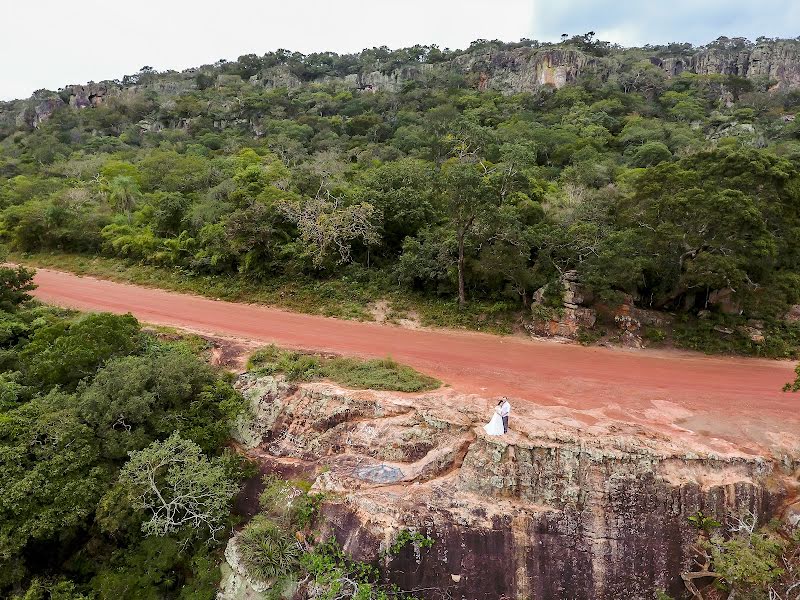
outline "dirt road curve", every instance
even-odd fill
[[[388,326],[297,314],[260,306],[236,304],[46,270],[38,270],[36,296],[43,301],[84,310],[134,314],[139,320],[220,335],[269,342],[289,347],[328,351],[364,357],[390,356],[437,377],[461,391],[487,397],[506,394],[525,405],[524,401],[570,408],[588,425],[595,418],[605,417],[641,423],[661,423],[693,435],[764,446],[778,443],[777,439],[800,438],[800,396],[781,392],[781,387],[793,377],[793,363],[750,359],[715,358],[685,353],[616,350],[450,331],[417,331]]]

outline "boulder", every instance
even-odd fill
[[[800,321],[800,304],[791,306],[784,319],[789,322],[795,322]]]
[[[762,344],[765,340],[764,331],[760,328],[749,325],[746,326],[740,326],[738,329],[742,334],[749,338],[749,340],[757,344]]]
[[[270,585],[250,579],[239,555],[237,535],[229,540],[224,553],[225,560],[221,566],[222,576],[216,600],[266,600]]]
[[[740,303],[734,298],[734,291],[730,288],[724,288],[712,291],[708,297],[708,304],[717,307],[723,314],[741,314],[742,310]]]

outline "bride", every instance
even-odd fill
[[[500,413],[501,409],[502,400],[498,404],[490,421],[488,424],[484,425],[484,429],[488,435],[504,435],[504,427],[502,417]]]

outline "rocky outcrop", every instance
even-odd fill
[[[224,561],[221,566],[222,574],[219,586],[219,592],[217,598],[221,600],[266,600],[266,593],[270,585],[250,578],[241,560],[239,552],[237,535],[229,540],[224,553]]]
[[[285,65],[272,66],[251,77],[249,84],[270,89],[283,88],[293,89],[309,83],[330,84],[363,92],[379,91],[398,92],[408,84],[431,85],[459,82],[483,91],[493,90],[508,94],[537,91],[546,88],[559,88],[589,77],[605,81],[618,74],[629,53],[633,63],[641,60],[643,49],[617,49],[609,56],[596,56],[569,46],[546,45],[538,47],[522,47],[509,50],[479,49],[462,53],[451,60],[433,64],[425,63],[404,64],[389,71],[378,70],[375,66],[364,66],[359,72],[340,77],[323,76],[310,80],[301,79]],[[755,44],[740,40],[716,42],[685,55],[677,55],[667,50],[651,50],[650,62],[662,69],[669,78],[685,73],[735,75],[769,84],[775,88],[788,89],[800,86],[800,40],[765,40]],[[224,72],[216,65],[181,72],[149,73],[115,81],[68,86],[56,93],[41,91],[28,100],[0,104],[0,130],[10,125],[36,127],[61,106],[80,108],[96,107],[110,96],[150,92],[169,97],[196,89],[198,72],[215,85],[243,85],[238,75]],[[758,145],[760,137],[744,123],[717,133],[725,137],[735,135]]]
[[[482,88],[513,93],[535,90],[544,86],[560,88],[568,84],[577,82],[581,75],[599,68],[599,60],[576,50],[554,48],[534,51],[518,50],[492,53],[470,54],[462,55],[455,60],[453,66],[466,73],[479,73],[484,76]]]
[[[520,47],[512,50],[487,50],[464,53],[445,63],[405,65],[389,72],[367,71],[340,78],[322,77],[315,83],[340,83],[351,89],[396,92],[409,82],[423,83],[448,76],[463,77],[467,83],[480,90],[494,90],[506,93],[532,92],[545,87],[559,88],[579,81],[582,77],[591,76],[604,81],[620,70],[619,56],[598,57],[573,48],[561,46]],[[675,77],[687,72],[705,75],[721,74],[768,81],[780,88],[792,88],[800,86],[800,42],[793,40],[775,40],[754,44],[743,41],[739,43],[716,42],[687,55],[677,56],[664,52],[655,51],[650,57],[650,62],[664,70],[668,77]],[[267,68],[252,79],[253,83],[269,88],[298,87],[303,83],[284,66]],[[628,52],[640,54],[640,49],[632,49]]]
[[[118,93],[119,89],[103,83],[99,84],[91,83],[86,85],[76,85],[68,86],[62,90],[62,96],[67,96],[69,106],[80,109],[85,108],[96,107],[103,103],[107,96]]]
[[[527,325],[528,331],[537,336],[576,338],[582,330],[590,330],[596,323],[596,313],[594,309],[583,305],[591,302],[591,298],[585,289],[580,285],[577,271],[572,270],[564,273],[555,285],[561,288],[559,306],[549,307],[545,301],[547,286],[541,288],[534,293],[532,306],[533,320]]]
[[[697,536],[687,518],[700,510],[724,520],[729,516],[752,510],[764,522],[774,516],[795,523],[797,514],[800,435],[779,449],[756,451],[756,441],[743,442],[747,450],[684,430],[680,423],[652,427],[608,415],[527,404],[514,406],[511,434],[489,438],[479,425],[491,411],[491,401],[443,390],[417,396],[344,390],[328,383],[292,386],[275,379],[243,375],[236,385],[249,401],[255,420],[239,428],[240,439],[263,464],[303,466],[316,477],[314,487],[327,492],[323,535],[334,536],[355,559],[382,563],[388,580],[425,598],[492,599],[651,599],[656,588],[678,593],[681,589],[680,572],[689,567],[688,546]],[[416,531],[436,539],[430,550],[410,544],[394,556],[385,552],[402,529]]]
[[[760,78],[771,81],[782,87],[797,87],[800,83],[800,43],[794,40],[776,40],[728,48],[723,45],[713,45],[688,56],[662,58],[655,56],[651,59],[653,63],[663,68],[669,76],[677,76],[686,71],[703,75],[721,74],[738,76],[751,79]]]

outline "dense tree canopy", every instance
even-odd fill
[[[213,546],[205,542],[227,524],[231,500],[237,488],[235,460],[221,451],[232,421],[241,410],[241,399],[226,381],[179,343],[164,343],[143,332],[134,317],[103,314],[80,316],[30,304],[25,298],[13,295],[0,311],[0,495],[0,596],[27,593],[26,598],[118,597],[123,598],[214,598]],[[212,503],[201,503],[208,516],[205,530],[190,520],[176,520],[168,527],[152,525],[157,518],[143,501],[139,486],[149,459],[167,449],[170,461],[183,464],[178,482],[171,471],[154,470],[154,479],[174,494],[188,486],[214,498]],[[0,279],[15,277],[22,289],[30,289],[30,274],[0,266]]]
[[[477,300],[513,310],[527,308],[536,290],[575,268],[597,298],[608,300],[627,295],[642,307],[683,311],[714,310],[707,298],[722,291],[752,319],[779,317],[798,299],[794,284],[800,274],[800,131],[792,116],[800,106],[797,91],[766,91],[770,83],[733,76],[685,74],[670,78],[647,58],[651,49],[622,51],[587,34],[566,40],[563,46],[597,57],[616,57],[617,72],[602,76],[584,75],[574,84],[513,95],[484,90],[467,73],[411,79],[394,92],[354,88],[341,77],[454,58],[460,54],[429,46],[393,51],[381,47],[356,55],[274,53],[201,67],[188,87],[175,91],[176,74],[145,70],[125,82],[126,94],[111,94],[96,108],[63,107],[35,129],[6,127],[0,139],[0,234],[14,250],[97,254],[174,269],[197,276],[236,274],[258,281],[369,281],[376,286],[466,304]],[[517,45],[481,40],[468,50],[479,71],[483,52],[538,47],[528,39]],[[266,75],[289,72],[300,81],[286,88]],[[678,45],[655,49],[666,54],[688,51]]]

